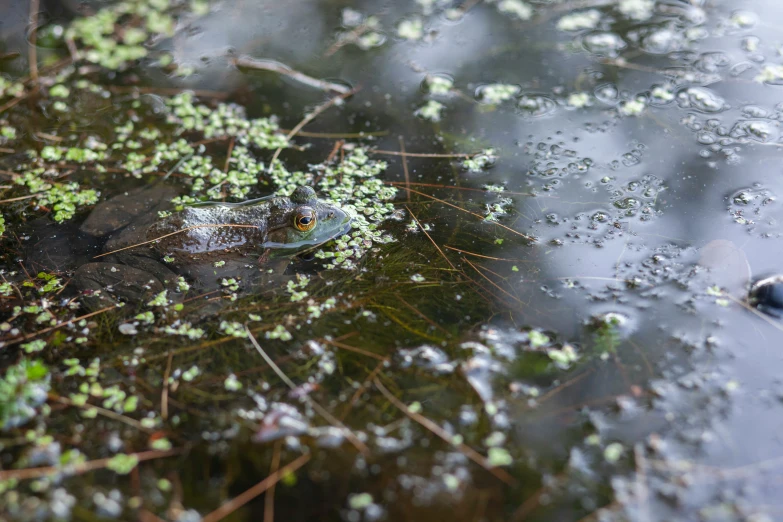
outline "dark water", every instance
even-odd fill
[[[195,72],[183,80],[153,66],[151,58],[117,75],[96,68],[73,73],[116,88],[108,98],[74,93],[67,118],[49,110],[50,99],[26,101],[1,114],[22,134],[0,154],[1,169],[21,174],[19,152],[53,142],[36,131],[77,141],[80,133],[107,137],[134,112],[142,122],[160,123],[151,110],[175,89],[199,89],[204,103],[216,103],[215,95],[246,107],[250,117],[277,115],[288,130],[331,95],[276,73],[235,69],[228,58],[241,55],[278,61],[309,75],[361,88],[345,104],[327,109],[303,129],[310,133],[373,133],[373,139],[298,136],[306,151],[284,150],[279,157],[291,171],[324,162],[341,138],[376,150],[431,154],[471,154],[492,147],[497,157],[490,167],[472,173],[455,158],[370,155],[389,162],[380,178],[400,188],[393,204],[403,217],[381,222],[395,242],[373,245],[352,270],[324,270],[317,262],[298,259],[263,291],[225,304],[217,316],[205,314],[203,297],[129,336],[121,333],[122,315],[111,311],[40,335],[48,347],[33,355],[19,351],[17,340],[47,326],[11,310],[22,301],[11,295],[2,302],[14,330],[4,334],[6,366],[36,356],[52,371],[48,410],[2,434],[1,470],[59,465],[65,453],[76,450],[88,461],[164,448],[150,443],[165,436],[178,454],[142,462],[129,475],[102,468],[7,483],[1,501],[8,520],[118,518],[122,520],[197,520],[304,454],[311,459],[266,496],[256,495],[229,520],[269,519],[286,520],[775,520],[780,517],[781,325],[744,304],[749,281],[779,273],[783,244],[780,239],[780,71],[780,7],[776,1],[479,2],[457,18],[450,2],[330,2],[224,2],[155,44]],[[88,377],[67,376],[71,357],[85,368],[98,356],[99,384],[139,398],[135,411],[84,417],[85,410],[57,400],[75,393]],[[3,276],[22,285],[19,258],[29,240],[20,230],[48,212],[23,202],[4,203]],[[8,79],[28,75],[24,29],[29,6],[20,2],[0,9],[0,50],[22,55],[0,62]],[[285,386],[248,339],[229,336],[220,321],[247,322],[250,313],[261,317],[250,325],[264,349],[297,386],[309,383],[308,395],[358,436],[358,445]],[[73,180],[100,191],[100,199],[158,180],[153,176],[131,177],[114,163],[107,174],[77,168]],[[353,44],[336,46],[348,8],[379,18],[377,30],[383,45],[364,50]],[[311,275],[307,290],[318,305],[334,297],[336,303],[314,318],[283,289],[298,273]],[[79,12],[77,3],[42,4],[46,24],[67,24]],[[197,341],[164,333],[192,316],[205,335]],[[400,21],[422,19],[421,39],[407,41],[396,33]],[[428,94],[428,74],[453,79],[454,91],[444,95]],[[443,104],[440,122],[431,122],[413,114],[432,99]],[[487,84],[514,85],[508,100],[488,104]],[[38,48],[41,62],[68,55],[63,43]],[[57,323],[85,313],[55,301]],[[475,462],[462,442],[500,467],[487,471]],[[264,337],[280,324],[293,334],[289,341]],[[520,5],[534,8],[528,21],[504,11]],[[134,107],[133,85],[145,88],[142,107]],[[384,392],[419,412],[408,417]],[[219,166],[227,153],[220,143],[210,150]],[[269,194],[270,186],[251,186],[249,198]],[[3,200],[27,194],[14,187],[3,190]],[[582,20],[590,27],[565,32],[564,25]],[[107,396],[95,392],[87,402],[98,407]],[[191,180],[173,176],[171,183],[186,189]],[[274,150],[253,150],[266,163]],[[407,226],[415,218],[430,231]],[[498,224],[482,219],[494,210]],[[181,374],[198,367],[192,380]]]

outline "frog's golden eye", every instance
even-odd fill
[[[316,224],[316,220],[317,220],[315,212],[309,208],[300,208],[294,218],[294,224],[296,228],[300,231],[305,232],[312,230]]]

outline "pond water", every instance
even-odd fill
[[[0,306],[0,512],[10,520],[431,520],[776,520],[781,516],[779,428],[783,425],[782,330],[779,319],[755,309],[746,299],[752,282],[781,273],[781,172],[782,6],[774,0],[372,1],[225,2],[130,0],[123,2],[13,2],[0,7],[0,206],[2,214]],[[130,276],[117,256],[105,271],[123,274],[108,287],[85,289],[73,274],[113,244],[81,227],[89,215],[112,235],[142,218],[153,221],[202,201],[237,202],[292,191],[303,184],[353,216],[353,231],[296,256],[244,252],[190,271],[192,260],[154,254],[173,272],[166,290]],[[165,197],[162,208],[100,205],[145,188]]]

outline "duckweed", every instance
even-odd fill
[[[37,407],[45,401],[50,387],[50,372],[46,365],[40,360],[23,359],[21,362],[8,368],[5,374],[0,380],[0,431],[22,425],[35,416]]]
[[[441,119],[441,115],[442,111],[445,107],[445,105],[435,100],[430,100],[423,106],[416,110],[414,114],[420,118],[434,122],[439,122]]]
[[[571,14],[561,17],[557,24],[557,28],[562,31],[578,31],[588,29],[592,29],[596,27],[601,18],[601,13],[596,10],[592,9],[590,10]]]
[[[501,0],[496,7],[502,13],[511,15],[521,20],[529,20],[533,14],[533,8],[528,4],[520,0]]]
[[[482,103],[493,105],[512,99],[520,91],[520,87],[516,85],[497,83],[482,86],[479,92],[479,98]]]

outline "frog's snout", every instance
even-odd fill
[[[352,220],[351,216],[342,210],[340,209],[334,208],[330,209],[327,215],[327,219],[332,220],[337,223],[342,224],[348,224]]]

